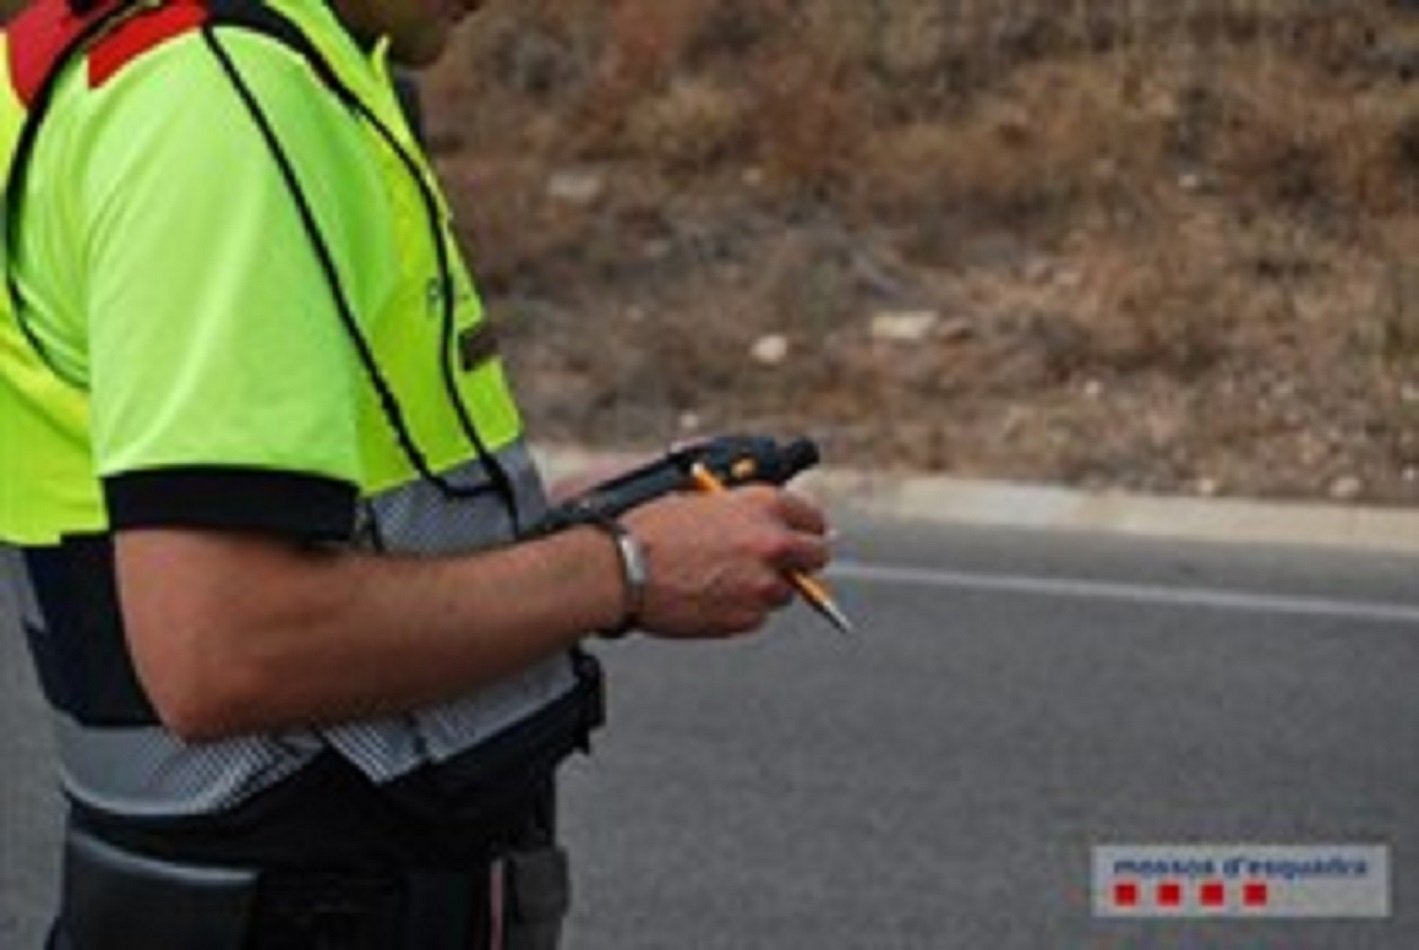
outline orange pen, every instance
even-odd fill
[[[820,580],[798,571],[786,571],[787,579],[808,604],[840,631],[849,634],[854,632],[853,624],[833,599],[827,588]],[[707,493],[725,492],[727,488],[702,462],[696,462],[689,472],[697,488]]]

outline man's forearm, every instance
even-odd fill
[[[305,550],[263,537],[177,530],[127,531],[118,540],[119,577],[130,644],[142,680],[166,724],[185,739],[203,739],[345,721],[404,711],[456,696],[524,668],[571,645],[587,631],[616,623],[623,599],[614,547],[596,529],[582,529],[537,542],[464,557],[398,557]]]
[[[420,558],[314,551],[268,537],[176,529],[120,531],[116,544],[124,620],[139,675],[164,722],[182,737],[201,739],[346,721],[417,708],[497,680],[569,646],[588,631],[618,626],[627,605],[618,549],[598,528],[575,528],[544,539],[464,557]],[[829,560],[825,519],[816,507],[781,490],[757,486],[722,493],[676,495],[650,503],[624,515],[647,563],[639,626],[658,637],[696,639],[727,637],[754,630],[793,597],[786,573],[819,571]]]

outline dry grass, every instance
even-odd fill
[[[691,428],[751,423],[816,430],[840,458],[1157,489],[1315,496],[1353,475],[1370,499],[1419,503],[1419,19],[1388,0],[628,0],[509,0],[491,5],[455,62],[435,79],[440,127],[472,244],[490,286],[509,308],[564,315],[541,329],[596,326],[599,339],[624,330],[638,349],[587,355],[580,338],[519,348],[536,423],[547,432],[652,444]],[[934,309],[950,330],[907,350],[870,339],[870,315],[882,309]],[[603,184],[595,200],[577,205],[548,196],[548,178],[571,168]],[[747,365],[745,352],[758,334],[786,335],[791,356],[774,370]]]

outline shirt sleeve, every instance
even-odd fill
[[[265,530],[312,538],[345,537],[352,530],[361,476],[358,423],[364,381],[355,342],[336,305],[337,291],[346,295],[356,316],[375,293],[368,256],[381,252],[374,207],[383,195],[362,130],[294,55],[263,37],[226,31],[223,38],[297,172],[303,193],[336,264],[337,282],[325,270],[279,165],[247,107],[200,36],[183,37],[136,63],[96,94],[90,136],[81,143],[91,410],[95,458],[113,528],[188,526]]]

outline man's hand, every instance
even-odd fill
[[[649,576],[640,621],[645,632],[669,638],[709,638],[749,632],[761,626],[773,611],[790,603],[795,593],[785,574],[790,571],[816,573],[830,561],[826,521],[820,509],[802,498],[779,488],[755,486],[715,495],[678,495],[649,504],[626,515],[622,521],[646,549]]]

